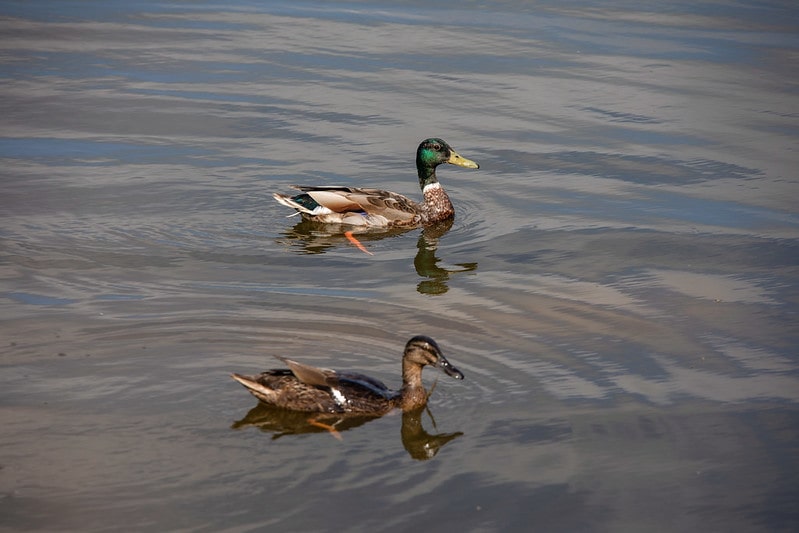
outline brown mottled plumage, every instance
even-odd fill
[[[380,416],[395,408],[401,408],[404,412],[425,406],[429,396],[422,383],[422,368],[427,365],[437,367],[447,374],[457,379],[463,379],[463,374],[449,363],[434,340],[425,336],[416,336],[409,340],[405,347],[402,364],[403,385],[399,391],[390,390],[379,380],[358,373],[337,371],[315,367],[278,356],[290,368],[269,370],[255,376],[235,374],[231,376],[262,402],[273,406],[296,411],[310,412],[343,413]]]
[[[479,168],[478,164],[459,155],[443,139],[431,138],[422,142],[417,149],[416,160],[417,172],[424,199],[420,204],[400,194],[379,189],[336,186],[292,186],[303,193],[292,197],[277,193],[273,195],[278,202],[294,209],[305,218],[320,222],[379,227],[428,225],[452,218],[455,211],[448,196],[438,181],[435,172],[437,166],[444,162],[468,168]]]

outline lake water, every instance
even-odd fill
[[[799,13],[792,1],[667,3],[611,2],[249,2],[4,2],[0,9],[0,266],[0,414],[0,530],[409,531],[796,531],[799,527],[799,100]],[[439,378],[427,413],[340,424],[341,441],[299,419],[262,408],[228,373],[253,373],[279,365],[272,353],[327,367],[361,370],[398,387],[401,347],[415,333],[433,336],[466,379],[459,382],[427,369],[427,385]],[[451,228],[362,234],[365,255],[332,228],[303,224],[270,197],[294,183],[375,186],[420,198],[413,161],[417,144],[438,135],[481,169],[441,168],[438,175],[458,210]]]

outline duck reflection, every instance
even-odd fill
[[[273,407],[260,402],[241,419],[232,424],[231,429],[240,429],[252,426],[265,433],[271,433],[273,440],[289,435],[295,435],[311,433],[321,433],[334,431],[334,435],[360,426],[380,416],[366,416],[297,412]],[[422,413],[427,412],[435,429],[435,421],[427,406],[419,409],[402,413],[401,439],[404,447],[412,458],[418,460],[432,459],[445,444],[464,434],[461,432],[430,434],[422,426]]]
[[[345,234],[348,230],[363,243],[372,242],[400,235],[416,228],[363,228],[331,224],[324,224],[308,220],[302,220],[293,227],[285,231],[283,239],[278,239],[279,243],[292,245],[299,244],[306,254],[320,254],[338,246],[353,246]],[[441,261],[437,254],[439,240],[449,231],[453,224],[453,219],[422,228],[417,244],[417,252],[413,263],[418,275],[424,279],[417,284],[417,292],[434,295],[446,293],[449,289],[448,282],[451,275],[457,273],[477,270],[477,262],[457,263],[455,268],[446,268],[439,265]]]
[[[231,429],[241,429],[246,427],[253,426],[266,433],[272,433],[272,440],[288,435],[293,435],[328,432],[332,429],[339,433],[362,425],[381,416],[367,416],[299,412],[275,407],[260,402],[241,419],[232,424]]]
[[[276,241],[280,244],[299,245],[304,253],[311,254],[320,254],[338,246],[352,246],[351,242],[344,233],[349,232],[361,242],[371,242],[403,234],[415,228],[382,228],[364,227],[336,224],[322,223],[303,219],[291,228],[284,231],[283,238]]]
[[[401,439],[404,447],[412,458],[418,460],[427,460],[433,458],[444,445],[458,437],[462,436],[464,432],[429,434],[422,425],[422,413],[427,412],[430,418],[434,428],[436,428],[435,421],[428,407],[424,407],[416,410],[403,412],[402,417]]]
[[[436,254],[440,237],[447,233],[453,224],[453,220],[449,219],[440,223],[426,227],[422,231],[417,242],[417,253],[414,259],[414,265],[417,273],[420,277],[427,278],[417,284],[417,291],[423,294],[442,294],[448,291],[448,281],[451,274],[461,272],[467,272],[476,270],[477,262],[463,263],[456,264],[458,268],[443,268],[438,264],[441,260]]]

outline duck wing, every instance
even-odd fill
[[[286,364],[297,379],[303,383],[309,385],[316,387],[331,387],[331,382],[336,383],[336,373],[334,370],[312,366],[279,356],[274,356]]]
[[[384,383],[374,378],[359,373],[349,372],[337,372],[337,381],[340,388],[349,389],[353,390],[358,389],[367,394],[373,394],[387,400],[393,399],[397,393],[388,388]]]
[[[282,357],[275,356],[289,366],[289,370],[297,380],[308,386],[303,388],[303,394],[307,396],[313,396],[317,402],[326,406],[324,411],[340,412],[381,413],[391,409],[399,398],[399,392],[390,390],[385,384],[378,380],[362,374],[353,372],[339,372],[329,369],[319,368]],[[326,398],[323,402],[317,398],[320,393]]]
[[[280,356],[274,356],[287,365],[294,376],[304,384],[324,388],[346,388],[359,387],[384,397],[390,397],[393,392],[381,381],[366,375],[354,372],[339,372],[302,363]]]
[[[419,216],[421,208],[416,202],[400,194],[379,189],[335,186],[293,186],[293,188],[303,191],[316,202],[334,212],[342,213],[355,211],[364,212],[370,215],[379,215],[391,220],[409,223]]]

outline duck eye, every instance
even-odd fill
[[[441,145],[437,144],[435,144],[431,147],[436,151],[440,151],[441,149]]]

